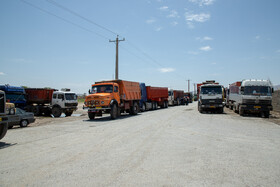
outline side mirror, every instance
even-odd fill
[[[244,87],[240,87],[240,93],[243,94],[244,94]]]
[[[271,92],[274,93],[274,88],[273,89],[272,87]]]
[[[90,94],[91,93],[89,88],[88,93]]]

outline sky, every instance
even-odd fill
[[[116,40],[117,35],[126,41],[119,42],[119,79],[138,82],[143,82],[147,85],[165,87],[187,91],[189,79],[191,92],[194,88],[194,84],[209,80],[215,80],[226,87],[231,83],[245,79],[270,79],[274,85],[280,85],[280,0],[118,0],[0,0],[0,84],[9,84],[15,86],[24,86],[40,88],[45,87],[50,87],[58,89],[69,88],[79,94],[87,93],[93,83],[97,81],[114,79],[115,69],[116,44],[108,40]]]

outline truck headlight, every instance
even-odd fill
[[[102,101],[101,100],[101,104],[104,104],[106,102]]]

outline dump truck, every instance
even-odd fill
[[[8,118],[6,114],[6,98],[5,93],[4,91],[0,91],[0,140],[6,135],[8,128]]]
[[[140,83],[141,94],[140,107],[141,111],[150,110],[157,110],[159,105],[161,108],[167,108],[168,106],[168,88],[166,87],[158,87],[146,86],[145,83]]]
[[[74,111],[77,110],[78,103],[77,100],[77,95],[73,92],[70,91],[70,89],[61,89],[61,91],[55,90],[57,89],[41,88],[25,88],[27,103],[27,105],[26,110],[29,112],[33,112],[35,116],[36,115],[41,115],[43,114],[47,116],[52,115],[55,117],[60,117],[63,112],[67,116],[71,116]]]
[[[26,96],[25,89],[23,87],[15,86],[11,86],[8,84],[4,84],[6,85],[0,85],[0,90],[4,91],[6,96],[6,102],[10,103],[14,103],[15,105],[15,107],[23,109],[26,107],[26,101],[25,94]]]
[[[169,89],[168,94],[169,95],[168,100],[168,105],[172,106],[177,105],[183,104],[184,100],[184,91],[182,90],[177,90]]]
[[[134,82],[122,80],[110,80],[108,81],[104,81],[96,82],[92,86],[90,94],[86,96],[85,105],[83,108],[88,110],[88,116],[92,121],[97,116],[101,116],[105,113],[110,114],[111,119],[115,119],[123,113],[125,112],[135,116],[139,111],[139,102],[141,99],[141,92],[140,87],[138,82]]]
[[[268,80],[247,79],[247,80],[238,81],[229,85],[228,94],[228,104],[229,108],[234,110],[235,112],[240,114],[242,116],[246,113],[256,113],[266,118],[269,118],[270,113],[273,109],[272,104],[272,99],[273,87],[270,81]]]
[[[206,110],[214,110],[220,112],[218,113],[223,113],[224,109],[224,90],[223,86],[218,83],[214,81],[206,81],[201,84],[197,84],[198,91],[197,89],[198,97],[198,111],[201,113]]]

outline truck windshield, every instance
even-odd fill
[[[172,92],[170,91],[168,91],[168,95],[171,96],[172,96]]]
[[[212,87],[201,87],[201,93],[204,94],[222,94],[222,88],[220,87],[214,87],[210,86]]]
[[[10,102],[13,101],[20,101],[25,100],[25,98],[23,94],[7,94],[6,96],[6,100]]]
[[[93,86],[92,89],[92,93],[112,93],[113,91],[113,86],[111,85],[100,85],[96,86]]]
[[[265,95],[269,96],[273,95],[271,93],[271,88],[267,86],[245,86],[244,89],[244,95]]]
[[[66,93],[65,96],[66,100],[77,100],[77,98],[76,94],[72,93]]]

